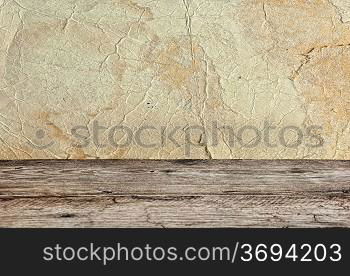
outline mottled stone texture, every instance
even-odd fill
[[[350,2],[346,0],[168,0],[0,0],[0,159],[70,158],[74,159],[97,158],[113,158],[171,159],[175,158],[334,159],[350,159]]]

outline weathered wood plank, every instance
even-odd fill
[[[253,161],[249,160],[171,161],[135,161],[131,160],[105,161],[8,161],[0,162],[0,227],[330,227],[350,227],[350,161]]]

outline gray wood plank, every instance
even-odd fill
[[[295,161],[211,160],[153,161],[145,160],[45,161],[0,161],[0,227],[350,227],[350,161]]]

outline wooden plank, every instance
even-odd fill
[[[216,160],[198,161],[190,160],[174,161],[126,160],[60,161],[0,161],[0,227],[350,227],[350,161],[290,161]]]

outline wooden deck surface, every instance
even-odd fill
[[[245,161],[241,160],[173,161],[97,160],[93,161],[0,161],[0,227],[190,227],[350,227],[350,161]]]

